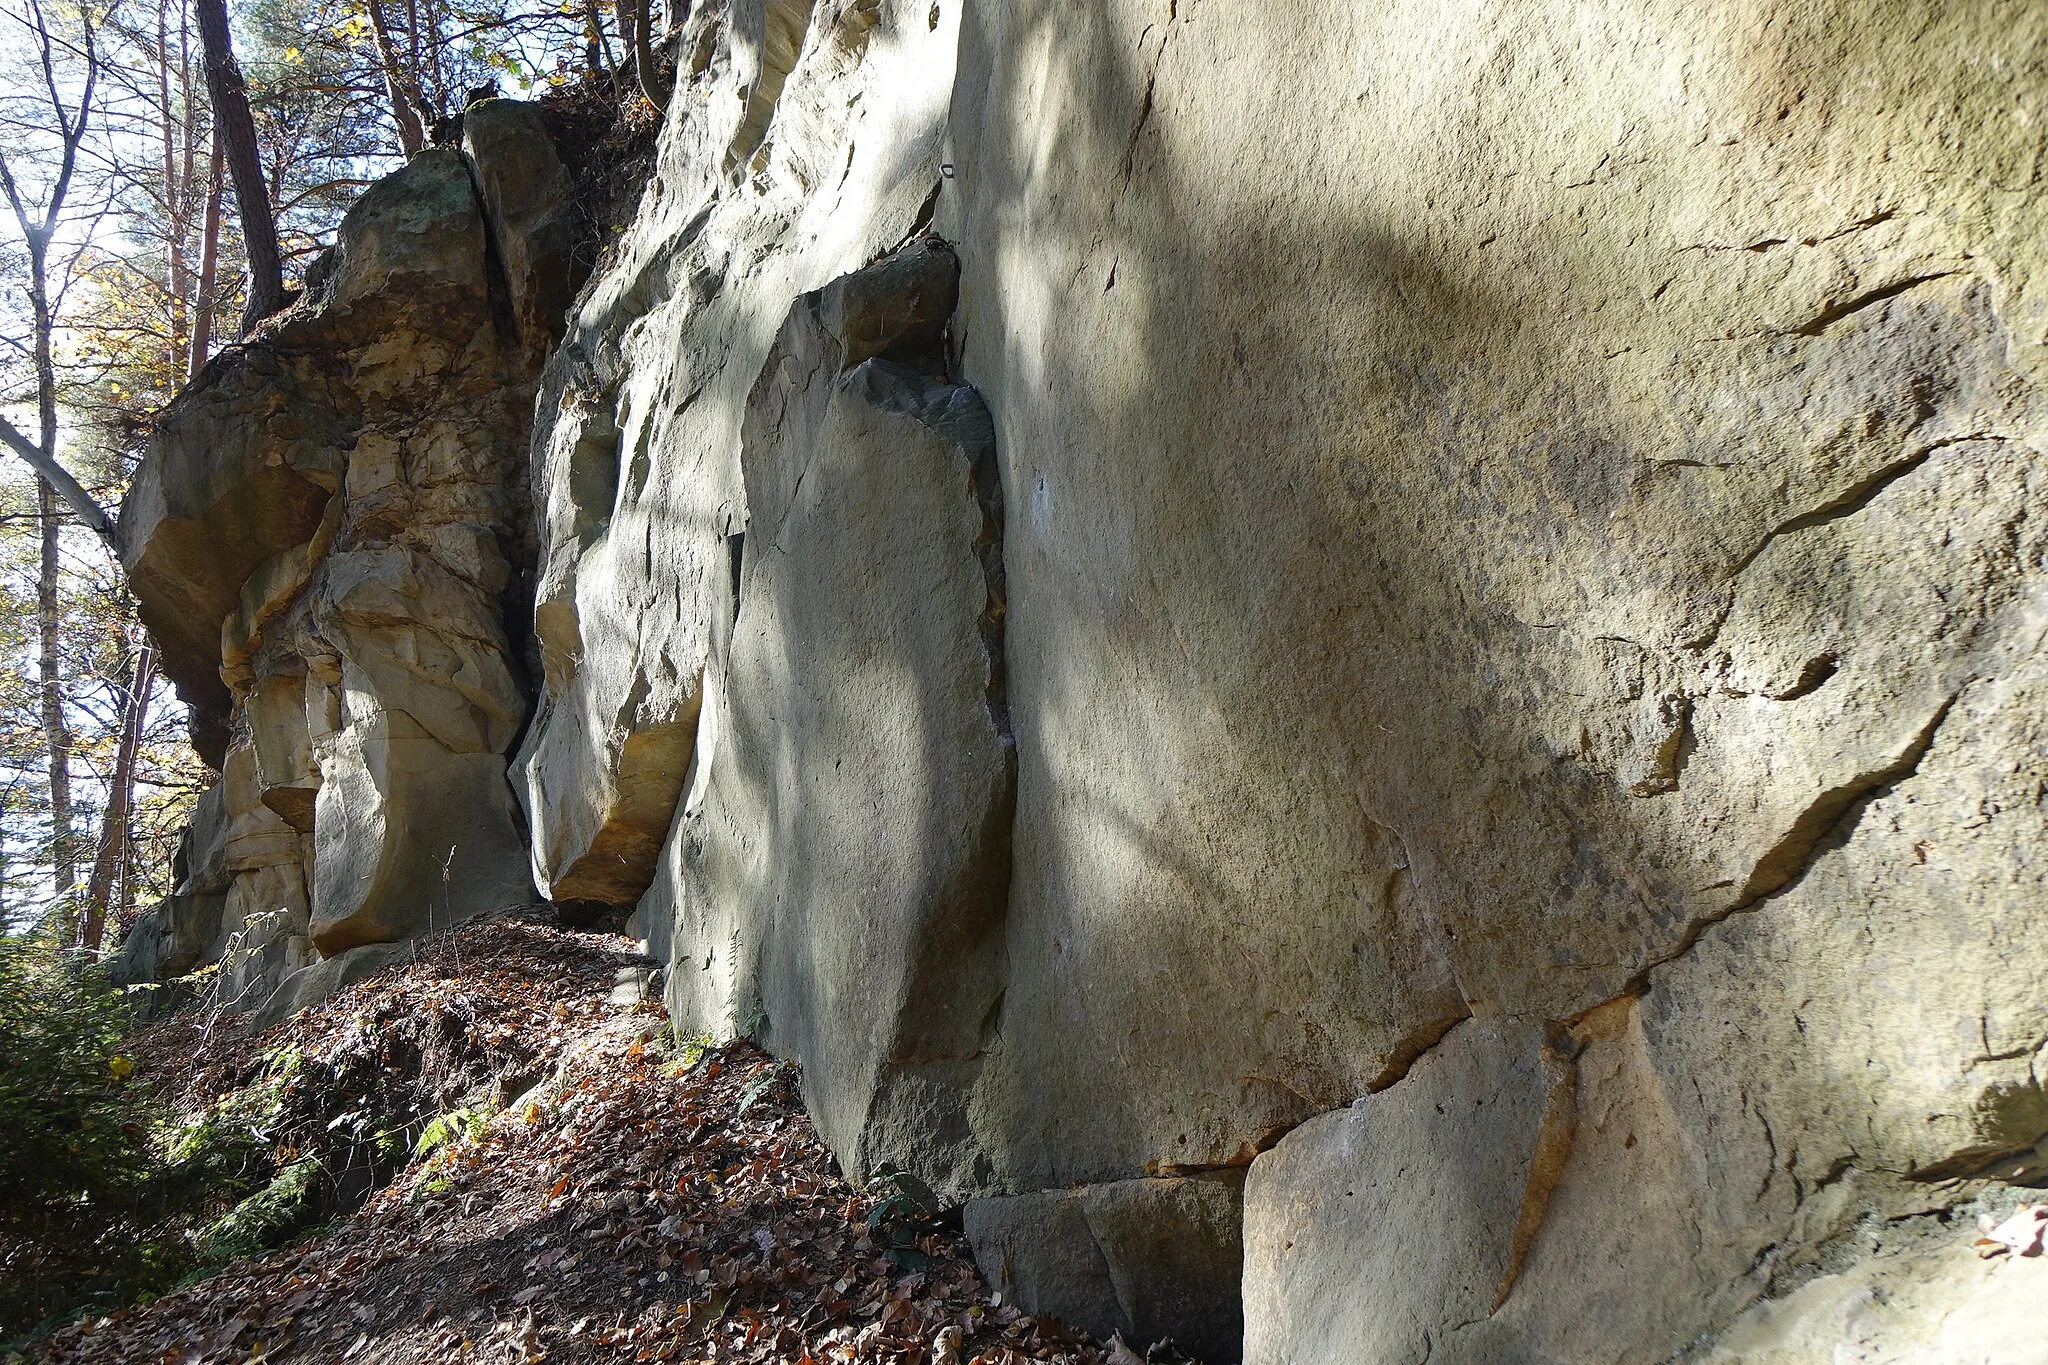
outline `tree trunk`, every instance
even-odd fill
[[[244,82],[234,55],[224,0],[195,0],[208,89],[213,108],[217,142],[223,154],[239,211],[250,272],[248,298],[241,321],[241,335],[249,335],[260,321],[283,308],[285,301],[281,258],[275,222]]]
[[[588,75],[595,77],[605,74],[605,59],[608,55],[603,46],[603,31],[596,0],[584,0],[584,22],[585,62]]]
[[[166,374],[174,387],[185,360],[187,349],[187,303],[191,292],[185,247],[188,231],[190,177],[179,175],[177,121],[172,100],[171,53],[168,44],[168,18],[166,0],[159,0],[157,35],[157,98],[161,129],[160,145],[167,225],[169,354]]]
[[[413,90],[414,80],[403,71],[391,40],[387,18],[381,0],[367,0],[368,15],[402,153],[410,159],[426,146],[426,133]]]
[[[442,53],[446,44],[441,6],[434,0],[425,0],[423,6],[426,37],[421,46],[423,55],[415,56],[413,68],[418,78],[423,100],[434,117],[438,118],[441,111],[453,109],[459,111],[460,99],[449,90],[447,73],[442,62]]]
[[[658,110],[665,109],[669,92],[668,85],[656,59],[652,38],[652,0],[620,0],[622,22],[630,10],[631,36],[635,67],[641,89],[648,101]]]
[[[104,813],[95,859],[88,883],[80,943],[88,952],[98,952],[102,945],[115,879],[126,849],[140,736],[146,724],[155,662],[153,650],[145,643],[137,652],[108,800]]]
[[[72,739],[64,713],[59,644],[61,621],[59,584],[62,517],[57,498],[46,483],[38,483],[41,549],[37,580],[38,682],[41,722],[46,749],[51,833],[52,890],[58,907],[59,942],[67,948],[74,944],[76,930],[76,873],[70,786],[70,757]]]
[[[217,257],[221,224],[223,186],[221,153],[217,135],[214,140],[210,162],[208,190],[202,229],[200,263],[196,290],[187,380],[196,379],[209,357],[213,318],[217,307],[216,296]]]

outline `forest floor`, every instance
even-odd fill
[[[187,1112],[200,1112],[291,1055],[294,1077],[264,1138],[317,1159],[332,1190],[375,1185],[366,1202],[286,1250],[245,1260],[139,1307],[72,1323],[28,1352],[36,1362],[175,1365],[480,1361],[899,1362],[934,1365],[1037,1361],[1122,1365],[1182,1357],[1101,1343],[997,1301],[976,1272],[963,1237],[903,1186],[856,1190],[843,1179],[803,1113],[797,1070],[742,1042],[713,1049],[671,1039],[658,1002],[631,999],[635,944],[621,937],[506,918],[477,921],[423,942],[417,954],[258,1037],[179,1015],[133,1040],[144,1078]],[[332,1139],[402,1100],[417,1118],[349,1145]]]

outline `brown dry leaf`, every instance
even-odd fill
[[[442,1149],[429,1191],[416,1166],[379,1174],[382,1187],[314,1244],[247,1263],[139,1308],[57,1333],[40,1365],[117,1365],[184,1356],[237,1318],[242,1351],[260,1334],[272,1365],[332,1365],[350,1352],[383,1365],[437,1365],[479,1350],[485,1359],[572,1365],[717,1359],[723,1365],[876,1362],[1126,1365],[1144,1358],[995,1304],[957,1232],[927,1231],[916,1242],[930,1264],[910,1275],[881,1255],[865,1223],[877,1200],[848,1187],[807,1122],[795,1084],[750,1088],[777,1064],[745,1042],[713,1050],[697,1068],[671,1075],[641,1021],[607,1004],[617,964],[638,947],[627,940],[516,921],[472,923],[448,934],[461,956],[422,949],[419,960],[371,978],[259,1040],[221,1041],[186,1063],[184,1087],[200,1100],[240,1086],[262,1053],[285,1041],[323,1067],[333,1058],[361,1081],[404,1074],[431,1115],[479,1090],[518,1095],[544,1075],[559,1103],[521,1107],[465,1145]],[[406,1027],[420,1055],[433,1048],[434,1065],[386,1047]],[[159,1052],[194,1054],[190,1039],[166,1033]]]

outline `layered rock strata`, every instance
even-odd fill
[[[577,283],[572,182],[536,112],[508,100],[472,108],[463,149],[431,149],[370,189],[344,219],[334,248],[308,271],[307,299],[253,343],[223,356],[167,411],[120,519],[124,561],[209,758],[220,766],[229,833],[224,878],[200,889],[222,897],[205,950],[179,950],[159,970],[217,958],[230,935],[250,962],[233,983],[255,1005],[290,971],[361,944],[390,941],[478,911],[533,899],[523,828],[505,777],[508,753],[527,720],[530,687],[506,620],[524,637],[533,555],[525,456],[538,368],[560,329],[559,310]]]

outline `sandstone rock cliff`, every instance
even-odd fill
[[[393,940],[479,910],[532,900],[523,829],[505,776],[506,755],[528,718],[530,686],[505,624],[529,611],[531,530],[525,456],[537,370],[559,328],[559,309],[577,285],[568,174],[533,110],[501,100],[476,107],[466,121],[467,150],[432,149],[368,191],[343,222],[335,247],[308,272],[307,299],[254,343],[221,356],[166,414],[120,519],[124,555],[147,622],[165,646],[166,669],[194,711],[195,741],[222,772],[225,848],[162,914],[174,942],[157,975],[224,956],[223,999],[258,1005],[287,973],[357,945]]]
[[[960,1200],[986,1271],[1027,1304],[1260,1362],[1746,1359],[2031,1359],[2019,1311],[2042,1277],[1951,1253],[1971,1214],[2048,1180],[2048,884],[2047,518],[2048,12],[2018,3],[1317,5],[1077,0],[741,0],[699,8],[672,41],[679,74],[651,183],[610,264],[580,292],[539,382],[498,331],[382,343],[313,312],[329,367],[262,347],[173,419],[215,433],[136,496],[131,561],[181,683],[226,665],[272,809],[297,828],[311,790],[315,942],[329,949],[418,926],[417,905],[323,859],[436,885],[448,792],[492,789],[512,741],[534,880],[550,898],[636,905],[680,1030],[751,1031],[804,1065],[807,1104],[850,1172],[898,1164]],[[533,681],[495,622],[527,523],[502,457],[532,394]],[[265,686],[302,668],[315,705],[257,724]],[[475,850],[525,857],[508,811]],[[193,561],[220,518],[218,565]]]

